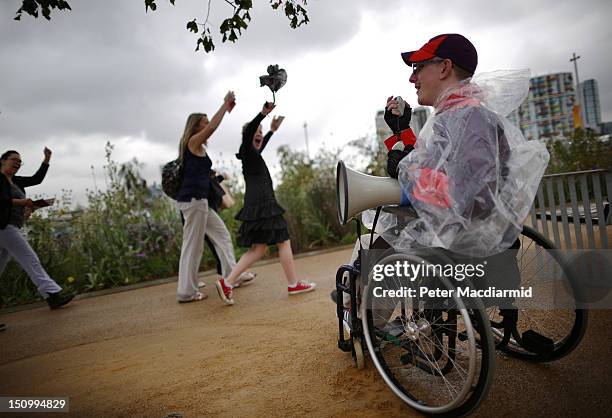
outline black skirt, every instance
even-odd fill
[[[286,222],[283,216],[285,210],[274,200],[268,200],[255,205],[245,205],[238,213],[235,218],[242,221],[237,240],[237,244],[242,247],[249,247],[254,244],[262,244],[271,245],[283,242],[289,239],[289,235]]]

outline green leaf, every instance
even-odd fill
[[[287,17],[296,15],[295,14],[295,9],[292,3],[288,2],[285,3],[285,9],[284,11]]]
[[[213,51],[215,48],[214,44],[211,37],[210,36],[206,36],[202,39],[204,39],[203,45],[206,53]]]
[[[157,0],[145,0],[145,12],[148,12],[149,7],[152,11],[155,11],[157,7],[155,1]]]
[[[225,19],[220,26],[220,29],[221,33],[224,33],[229,31],[230,30],[231,20],[229,19]]]
[[[190,31],[194,33],[198,33],[199,30],[196,21],[196,19],[193,20],[187,23],[186,28]]]
[[[245,29],[247,29],[248,25],[246,23],[242,18],[241,20],[240,18],[239,23],[240,28]]]

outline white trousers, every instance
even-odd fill
[[[223,221],[215,211],[209,209],[207,199],[197,200],[192,198],[192,202],[177,202],[177,206],[184,216],[185,222],[183,226],[183,237],[179,267],[179,272],[177,290],[177,300],[183,301],[192,299],[198,290],[198,272],[203,252],[204,238],[206,234],[213,244],[221,262],[222,276],[227,278],[236,264],[231,237]]]
[[[22,231],[13,225],[9,225],[4,229],[0,229],[0,275],[2,274],[11,257],[17,261],[26,272],[31,280],[37,288],[38,292],[43,298],[47,298],[49,293],[59,292],[63,289],[52,279],[49,276],[42,266],[38,257],[27,241]]]

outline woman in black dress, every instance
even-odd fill
[[[283,117],[275,117],[272,121],[270,131],[263,137],[262,132],[261,121],[275,108],[273,104],[266,102],[263,107],[261,112],[256,115],[254,119],[243,128],[242,141],[237,158],[241,160],[246,187],[243,207],[235,217],[242,222],[237,241],[239,246],[250,247],[227,278],[218,280],[216,284],[219,295],[226,304],[233,304],[232,288],[236,283],[240,274],[264,255],[268,245],[277,244],[279,251],[279,256],[288,284],[288,294],[293,295],[314,290],[317,284],[297,279],[289,235],[287,229],[287,224],[282,215],[285,211],[276,201],[271,177],[261,153],[272,135],[282,123]]]

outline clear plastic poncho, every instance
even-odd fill
[[[382,211],[376,230],[397,250],[406,250],[416,246],[441,247],[466,256],[485,257],[504,251],[514,243],[530,210],[541,179],[550,158],[544,143],[537,141],[527,141],[518,128],[510,123],[506,116],[520,105],[527,96],[529,87],[529,70],[501,71],[478,74],[457,88],[443,93],[436,102],[435,110],[427,120],[418,137],[415,149],[399,164],[399,180],[402,190],[408,197],[418,216],[407,220]],[[363,215],[364,224],[371,229],[372,212]]]

